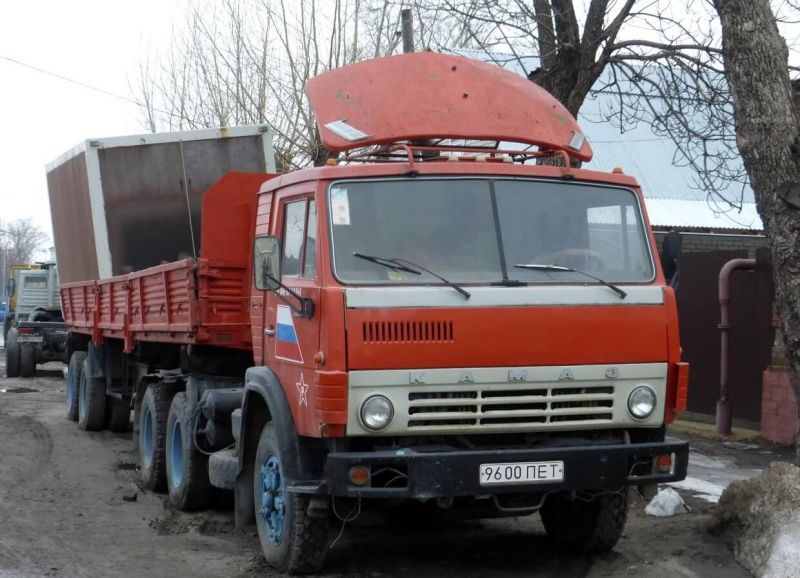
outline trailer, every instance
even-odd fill
[[[104,193],[105,209],[90,187],[75,198],[95,223],[56,237],[59,258],[71,259],[60,297],[71,330],[66,414],[88,430],[128,428],[133,424],[144,488],[165,492],[178,510],[203,508],[212,487],[233,491],[237,526],[255,524],[266,561],[282,573],[318,573],[337,528],[367,509],[405,508],[407,504],[479,517],[539,514],[551,538],[581,552],[612,550],[622,534],[632,487],[644,492],[687,475],[688,444],[665,436],[666,427],[686,405],[689,366],[681,361],[675,296],[659,264],[640,189],[634,177],[574,166],[591,160],[592,149],[576,121],[551,95],[525,79],[491,65],[452,55],[419,53],[362,62],[317,76],[306,87],[324,148],[340,156],[324,165],[279,175],[271,168],[246,172],[234,167],[197,196],[191,223],[201,225],[180,258],[162,258],[158,242],[150,253],[113,249],[141,242],[149,234],[162,239],[158,218],[143,232],[136,227],[119,231],[96,217],[114,210],[113,195]],[[149,143],[128,139],[134,170],[159,181],[160,157],[147,153]],[[81,269],[77,247],[89,248],[97,263]],[[177,178],[173,189],[185,193],[188,178]],[[102,178],[103,191],[114,189],[116,181]],[[57,162],[52,171],[66,174],[70,169]],[[92,243],[79,231],[94,231]]]

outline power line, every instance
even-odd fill
[[[146,105],[136,100],[109,91],[57,73],[43,69],[33,65],[8,57],[0,55],[0,59],[7,61],[25,68],[71,83],[100,93],[109,96],[134,104],[141,107],[146,107]]]

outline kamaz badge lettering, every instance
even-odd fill
[[[559,376],[559,380],[563,381],[570,380],[574,380],[575,378],[573,371],[569,368],[564,368],[561,372]]]
[[[508,371],[508,382],[523,382],[527,381],[528,377],[527,371],[523,369],[512,369]]]
[[[418,383],[425,383],[425,372],[421,372],[410,372],[409,377],[409,383],[413,384]]]
[[[460,374],[458,381],[460,383],[474,383],[475,381],[474,376],[471,371],[465,371]]]
[[[290,308],[284,305],[277,305],[277,311],[275,349],[275,357],[290,361],[302,363],[303,359],[298,336],[296,331],[292,314]]]

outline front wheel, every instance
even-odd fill
[[[308,515],[309,496],[288,491],[285,474],[283,450],[274,423],[268,423],[263,428],[258,445],[254,467],[254,502],[257,528],[262,549],[267,562],[281,572],[292,574],[304,574],[317,573],[324,562],[330,541],[330,523],[327,517],[312,517]]]
[[[587,553],[599,553],[611,551],[622,535],[626,523],[628,510],[628,489],[623,487],[619,492],[599,494],[591,498],[584,499],[579,495],[570,500],[563,494],[549,495],[540,511],[543,524],[549,536],[558,542],[577,551]]]

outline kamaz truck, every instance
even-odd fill
[[[336,532],[363,511],[414,507],[477,517],[539,514],[551,539],[583,553],[612,550],[624,530],[630,491],[686,477],[688,444],[665,436],[666,427],[686,404],[689,365],[682,363],[675,296],[660,267],[640,188],[632,175],[587,169],[593,150],[576,120],[549,94],[524,78],[485,63],[450,55],[418,53],[367,61],[322,74],[306,85],[323,146],[336,157],[321,166],[275,175],[268,126],[89,140],[51,165],[48,177],[62,284],[61,299],[70,332],[66,414],[86,430],[134,428],[143,487],[166,492],[175,508],[189,510],[205,507],[212,487],[233,491],[237,526],[255,524],[266,561],[282,573],[314,573],[320,569]],[[73,207],[72,222],[59,207]]]
[[[9,280],[9,292],[12,308],[5,318],[4,329],[7,377],[34,377],[37,364],[55,361],[67,362],[67,344],[68,326],[64,323],[60,302],[58,274],[55,263],[41,263],[27,268],[15,267],[13,275]]]

